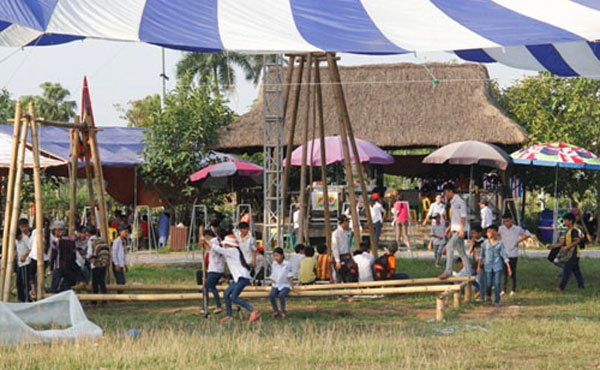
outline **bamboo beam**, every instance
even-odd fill
[[[29,107],[29,113],[30,119],[29,124],[31,128],[34,169],[33,168],[34,180],[35,214],[36,241],[37,246],[36,257],[36,279],[37,285],[36,296],[39,300],[43,296],[44,278],[44,271],[43,248],[44,243],[43,220],[43,203],[40,162],[40,151],[38,129],[35,119],[34,105],[30,102]]]
[[[337,72],[336,63],[333,59],[333,54],[327,52],[327,60],[334,98],[336,105],[340,135],[343,149],[345,168],[351,215],[353,224],[354,234],[354,245],[356,250],[360,249],[361,234],[360,229],[360,222],[357,210],[357,203],[354,188],[354,177],[352,171],[345,120],[344,116],[345,104],[343,92],[341,88],[341,82]]]
[[[303,55],[299,59],[298,71],[294,83],[296,86],[294,93],[291,110],[291,117],[286,146],[286,151],[285,166],[283,170],[282,200],[282,206],[285,212],[288,188],[289,173],[291,165],[291,153],[293,149],[293,143],[297,121],[298,107],[305,60]],[[284,110],[285,119],[287,120],[287,115]],[[287,101],[283,103],[287,108]],[[287,93],[289,93],[290,86]]]
[[[89,144],[92,154],[92,163],[94,168],[96,193],[98,198],[98,209],[100,225],[97,225],[101,232],[101,239],[109,245],[109,238],[107,218],[107,211],[104,188],[104,181],[98,147],[97,143],[96,132],[92,130],[89,136]]]
[[[308,180],[308,192],[306,196],[307,201],[305,222],[306,228],[306,238],[309,239],[310,233],[309,231],[310,227],[310,213],[314,179],[313,173],[314,168],[313,164],[314,160],[314,155],[316,132],[316,90],[315,86],[314,81],[308,88],[312,90],[311,106],[312,122],[312,131],[311,129],[312,138],[310,142],[311,144],[311,149],[309,161]],[[315,65],[319,62],[313,59]],[[311,67],[312,70],[312,64]]]
[[[10,226],[6,225],[4,227],[10,227],[9,233],[8,248],[7,254],[2,256],[7,260],[2,297],[4,301],[8,301],[10,296],[12,273],[13,275],[13,263],[15,255],[15,246],[20,208],[20,200],[22,185],[22,178],[24,163],[26,145],[27,141],[28,127],[27,122],[21,125],[20,131],[21,130],[18,144],[17,165],[15,176],[15,186],[13,196],[11,216]]]
[[[309,53],[307,57],[307,81],[308,83],[305,90],[305,102],[306,100],[305,120],[303,129],[302,152],[300,182],[300,205],[299,222],[298,243],[304,243],[306,228],[305,220],[307,207],[306,206],[307,201],[306,196],[306,167],[308,140],[310,116],[310,102],[311,90],[310,86],[312,66],[312,55]]]
[[[444,320],[445,306],[444,299],[438,296],[437,298],[436,296],[436,321],[439,322],[445,321]]]
[[[317,116],[319,123],[320,149],[321,153],[321,176],[324,198],[324,211],[325,227],[324,225],[327,251],[328,255],[331,255],[331,241],[330,218],[329,203],[327,179],[326,154],[323,109],[323,104],[319,60],[315,64],[315,79]]]
[[[354,162],[357,173],[367,220],[367,227],[369,231],[369,237],[371,252],[375,258],[378,254],[378,248],[375,242],[373,226],[370,210],[369,197],[366,188],[363,169],[361,164],[354,134],[344,95],[343,88],[341,84],[341,78],[337,64],[337,61],[333,60],[332,56],[329,52],[327,56],[330,67],[330,72],[334,74],[337,83],[334,87],[334,92],[341,97],[338,99],[338,114],[341,114],[347,133],[354,158]]]
[[[89,143],[86,137],[87,130],[83,132],[83,147],[85,159],[86,182],[88,193],[88,202],[94,223],[94,224],[97,228],[100,225],[96,225],[95,214],[95,201],[93,185],[91,164]],[[84,121],[83,124],[87,129],[88,125],[87,122]],[[75,117],[77,123],[80,117]]]
[[[320,297],[356,295],[390,295],[403,294],[426,293],[437,293],[449,291],[455,291],[460,289],[460,285],[436,285],[434,286],[404,287],[380,288],[352,289],[332,290],[290,292],[288,297]],[[167,294],[78,294],[79,300],[84,301],[90,300],[95,301],[169,301],[192,300],[202,300],[202,293],[169,293]],[[268,298],[270,292],[266,291],[243,291],[240,296],[242,298]]]
[[[79,135],[79,131],[76,129],[70,129],[71,154],[69,181],[69,217],[68,234],[71,239],[75,238],[76,199],[77,187],[78,156],[77,143]],[[75,116],[75,121],[79,122],[79,117]]]
[[[460,307],[460,300],[461,296],[460,291],[454,291],[453,294],[453,306],[456,310],[457,309]]]
[[[11,219],[12,206],[15,180],[15,171],[19,146],[19,139],[21,123],[21,103],[16,104],[13,132],[11,155],[11,161],[9,167],[7,186],[6,193],[4,225],[2,243],[2,257],[0,269],[0,300],[2,297],[2,293],[4,290],[4,283],[8,259],[7,259],[10,230],[9,226]]]

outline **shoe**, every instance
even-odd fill
[[[223,309],[221,308],[217,308],[213,310],[213,314],[219,314],[223,312]]]
[[[287,314],[285,313],[281,313],[281,318],[284,319],[286,318]]]
[[[251,323],[255,321],[260,318],[261,315],[259,311],[255,310],[251,313],[249,320],[249,323]]]
[[[221,323],[225,323],[232,322],[234,320],[232,316],[226,316],[224,317],[219,320]]]
[[[510,297],[514,297],[516,295],[515,291],[511,291],[510,293]]]
[[[450,276],[445,272],[441,274],[437,277],[441,280],[444,280],[449,278]]]
[[[277,318],[279,316],[279,312],[274,312],[272,315],[273,318]],[[283,317],[283,314],[282,315]]]
[[[506,295],[505,291],[501,291],[500,295],[502,296]]]

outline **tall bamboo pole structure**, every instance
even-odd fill
[[[288,188],[289,173],[291,165],[291,153],[293,149],[293,144],[297,120],[298,107],[304,67],[305,58],[302,55],[299,59],[298,71],[295,79],[293,83],[296,87],[293,98],[291,110],[291,118],[286,147],[286,160],[283,175],[282,195],[283,199],[282,207],[285,211]],[[287,100],[286,98],[283,105],[287,108]],[[289,61],[292,61],[291,56]],[[287,93],[289,93],[290,86]]]
[[[351,146],[354,157],[355,166],[357,173],[367,220],[367,225],[369,232],[369,237],[372,254],[376,257],[378,253],[377,245],[375,243],[373,224],[369,207],[369,198],[364,180],[364,172],[360,162],[359,155],[346,103],[338,67],[337,62],[331,53],[326,53],[330,71],[337,82],[333,85],[334,94],[336,97],[336,105],[338,109],[338,113],[342,118]]]
[[[109,242],[109,235],[107,219],[107,209],[104,188],[104,181],[97,142],[97,137],[95,128],[90,128],[89,133],[89,144],[92,155],[92,163],[94,167],[96,192],[98,199],[98,209],[100,226],[98,224],[101,234],[101,239],[108,244]]]
[[[91,164],[89,143],[85,136],[87,131],[84,131],[83,136],[83,146],[85,162],[86,182],[88,193],[88,204],[90,208],[90,211],[94,220],[94,224],[96,223],[95,218],[95,202],[93,185]],[[80,117],[76,116],[75,119],[75,125],[79,124]],[[82,122],[86,128],[89,127],[86,122]]]
[[[329,203],[327,179],[326,154],[323,109],[321,82],[320,73],[320,61],[318,58],[315,64],[315,82],[316,92],[315,90],[316,100],[317,116],[319,128],[321,159],[321,175],[324,200],[324,214],[325,224],[324,228],[326,240],[327,252],[330,256],[331,252],[331,242],[330,219]]]
[[[334,66],[336,66],[336,62],[333,54],[327,52],[326,57],[335,100],[340,134],[343,150],[348,192],[350,204],[350,209],[353,225],[355,249],[360,249],[360,241],[361,237],[360,228],[360,222],[357,210],[357,203],[354,188],[354,178],[351,165],[349,148],[344,115],[344,107],[345,105],[343,93],[341,90],[341,82]]]
[[[314,176],[313,171],[314,173],[314,155],[316,132],[316,90],[313,79],[313,83],[309,87],[312,91],[311,108],[312,116],[312,130],[311,134],[312,138],[310,142],[311,144],[311,149],[309,163],[309,168],[308,175],[309,173],[307,200],[307,208],[305,222],[307,226],[305,231],[307,239],[309,238],[310,218],[310,213],[313,190]],[[318,58],[314,58],[314,64],[318,63]]]
[[[298,243],[304,243],[306,228],[305,220],[306,216],[306,168],[307,152],[310,117],[310,96],[311,90],[310,86],[312,66],[312,54],[307,54],[307,86],[305,90],[305,96],[306,106],[305,113],[306,113],[303,132],[302,157],[300,183],[300,203]],[[291,154],[289,158],[291,161]]]
[[[15,111],[15,118],[13,132],[11,156],[11,161],[9,169],[7,186],[6,191],[5,212],[2,245],[2,257],[0,269],[0,296],[4,289],[4,281],[8,260],[7,256],[8,252],[9,236],[12,206],[15,180],[15,171],[17,160],[19,138],[21,123],[21,103],[17,103]]]
[[[30,102],[29,107],[29,124],[31,128],[33,159],[33,164],[35,207],[35,219],[36,237],[37,249],[36,254],[37,264],[36,275],[37,287],[36,296],[39,301],[43,297],[44,277],[44,272],[43,249],[44,242],[43,221],[43,203],[40,162],[40,153],[38,129],[35,119],[34,105]]]
[[[68,233],[69,237],[73,239],[75,237],[76,217],[76,204],[77,182],[78,160],[78,152],[77,148],[78,144],[79,131],[76,129],[70,129],[71,147],[71,155],[69,179],[69,220]]]
[[[13,196],[8,245],[8,250],[6,256],[3,255],[7,262],[3,289],[3,300],[8,302],[10,295],[12,274],[13,272],[13,262],[15,255],[15,246],[20,208],[20,200],[22,185],[22,178],[26,145],[28,130],[27,122],[21,125],[17,158],[17,165],[14,182],[15,184]]]

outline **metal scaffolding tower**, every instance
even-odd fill
[[[266,57],[263,72],[264,136],[264,188],[263,192],[264,200],[264,217],[263,238],[265,250],[269,253],[275,244],[279,246],[283,246],[283,232],[282,228],[284,219],[282,185],[282,178],[283,168],[282,164],[284,152],[284,138],[285,134],[284,119],[285,114],[284,110],[283,57],[279,54],[275,59]]]

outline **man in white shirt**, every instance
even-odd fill
[[[519,244],[529,238],[532,235],[526,230],[517,225],[513,225],[513,219],[508,213],[502,216],[503,225],[499,227],[498,233],[505,247],[512,273],[511,278],[512,287],[510,295],[515,296],[517,284],[516,274],[519,251],[518,248]],[[501,294],[505,294],[508,287],[508,272],[506,268],[504,268],[503,288]]]
[[[244,222],[240,222],[238,226],[239,230],[235,233],[237,240],[238,238],[239,247],[243,254],[246,261],[252,268],[256,268],[257,249],[257,245],[256,240],[249,232],[250,228],[248,223]]]
[[[216,307],[212,314],[218,314],[222,312],[222,307],[217,286],[220,280],[224,276],[225,268],[225,259],[221,254],[217,253],[213,246],[221,247],[219,239],[216,236],[213,231],[209,229],[205,229],[203,233],[203,242],[205,243],[205,247],[209,247],[208,258],[208,266],[203,266],[203,268],[207,268],[206,280],[204,284],[206,298],[208,301],[208,292],[210,291],[213,295],[215,301]]]
[[[441,279],[446,279],[452,276],[454,260],[454,251],[456,250],[464,264],[463,269],[466,271],[471,271],[470,260],[466,253],[464,243],[465,231],[467,219],[467,207],[465,202],[459,195],[455,193],[455,188],[453,184],[449,183],[444,186],[444,193],[450,204],[450,225],[446,228],[446,233],[449,237],[446,247],[447,255],[445,272],[438,276]]]
[[[374,280],[373,275],[373,271],[374,257],[370,254],[368,245],[361,245],[361,250],[355,252],[353,258],[358,268],[359,282],[366,282]]]
[[[481,227],[484,231],[484,233],[486,229],[493,224],[494,218],[493,213],[491,209],[487,200],[483,199],[482,198],[479,202],[480,209],[481,223]]]
[[[378,193],[374,193],[371,200],[370,211],[373,224],[375,243],[378,247],[379,244],[381,232],[383,224],[384,214],[385,216],[385,210],[379,200],[380,198]]]
[[[126,259],[127,239],[129,235],[129,225],[122,223],[118,228],[119,236],[114,241],[112,247],[112,257],[113,271],[117,285],[124,285],[126,282],[125,272],[129,271]]]
[[[340,215],[338,221],[339,225],[332,235],[332,246],[331,248],[337,274],[336,274],[338,281],[344,282],[348,282],[349,280],[348,272],[346,266],[352,263],[350,240],[349,231],[350,229],[350,225],[348,217],[344,215]]]

